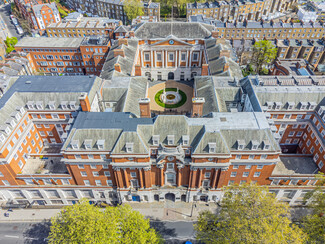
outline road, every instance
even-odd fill
[[[6,25],[10,35],[8,36],[14,36],[18,38],[19,39],[21,38],[23,34],[22,35],[18,34],[18,33],[14,25],[11,21],[10,16],[11,7],[10,4],[6,4],[6,5],[0,7],[0,15],[2,19]]]
[[[48,222],[41,222],[37,223],[33,222],[11,222],[6,223],[2,222],[0,224],[0,243],[11,244],[43,244],[47,243],[45,238],[47,238],[49,231],[50,226]],[[161,221],[155,221],[157,220],[151,222],[152,227],[156,228],[161,234],[167,243],[183,243],[187,240],[193,239],[194,235],[193,222],[177,221],[179,222]]]

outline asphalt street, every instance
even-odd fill
[[[6,5],[0,7],[0,14],[2,19],[6,25],[8,30],[9,31],[11,36],[14,36],[18,38],[19,39],[23,36],[19,34],[18,33],[15,27],[10,18],[10,14],[11,8],[10,4],[6,4]]]
[[[33,222],[2,222],[0,225],[0,243],[9,244],[43,244],[47,243],[46,239],[48,235],[50,227],[49,222],[41,222],[37,223]],[[159,233],[163,236],[167,243],[183,243],[187,240],[194,240],[194,233],[193,222],[177,221],[179,222],[152,220],[151,223],[152,227],[156,228]]]

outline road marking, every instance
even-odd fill
[[[19,238],[19,236],[18,236],[4,235],[6,236],[4,237],[13,238]]]

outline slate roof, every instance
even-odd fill
[[[223,154],[227,154],[238,150],[237,145],[237,140],[242,139],[245,145],[244,151],[251,150],[252,141],[256,141],[259,146],[259,150],[263,150],[263,143],[269,142],[271,146],[267,151],[280,151],[279,147],[277,143],[273,138],[267,121],[265,117],[262,113],[213,113],[204,118],[189,118],[185,116],[169,115],[160,115],[155,118],[133,118],[130,113],[89,113],[81,112],[78,116],[69,136],[64,145],[63,150],[72,150],[71,143],[77,142],[80,148],[77,150],[86,150],[83,146],[85,140],[91,140],[93,147],[91,150],[96,150],[96,142],[99,140],[105,140],[104,150],[109,151],[112,155],[121,154],[136,154],[149,155],[149,148],[153,146],[153,135],[159,136],[159,143],[163,145],[167,145],[167,138],[170,134],[174,136],[174,146],[181,145],[183,135],[189,136],[189,144],[193,149],[193,154],[209,154],[208,147],[210,142],[218,144],[216,153]],[[127,153],[125,149],[126,143],[133,143],[133,153]]]
[[[80,106],[79,97],[83,92],[87,93],[91,105],[97,92],[100,88],[102,81],[98,77],[92,76],[26,76],[22,76],[17,79],[13,79],[6,93],[0,98],[0,127],[4,126],[5,124],[10,127],[6,122],[9,118],[13,118],[12,115],[17,109],[22,107],[28,110],[26,105],[28,101],[41,102],[43,106],[44,110],[50,110],[48,106],[50,102],[54,102],[55,110],[61,110],[61,102],[65,101],[70,102],[75,102],[76,109]]]
[[[205,39],[211,36],[211,32],[214,28],[214,26],[199,23],[177,22],[157,22],[155,23],[147,22],[138,25],[135,29],[135,37],[143,40],[152,39],[164,39],[168,36],[173,35],[181,39]]]
[[[20,39],[16,45],[16,47],[22,47],[31,48],[35,47],[40,48],[38,47],[51,48],[79,48],[84,38],[82,37],[78,38],[74,38],[54,37],[25,37],[21,39]]]

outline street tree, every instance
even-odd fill
[[[121,244],[138,243],[160,243],[161,239],[154,229],[153,230],[150,226],[149,220],[144,218],[138,211],[133,211],[129,205],[114,207],[108,207],[104,210],[90,204],[87,200],[83,199],[80,203],[66,207],[56,216],[51,219],[51,225],[49,237],[49,244],[77,244],[81,243],[90,244],[105,244],[109,243],[113,244],[117,243]]]
[[[7,47],[6,51],[8,54],[12,52],[14,49],[15,51],[15,45],[17,44],[18,40],[16,37],[7,37],[5,41],[4,41]]]
[[[288,204],[284,203],[278,202],[273,194],[268,193],[267,187],[262,187],[255,185],[243,185],[239,186],[230,186],[224,189],[224,196],[221,202],[221,209],[217,215],[207,211],[201,213],[195,228],[197,232],[197,239],[203,243],[218,244],[242,243],[249,244],[257,243],[270,244],[294,243],[296,244],[303,243],[305,239],[305,235],[301,229],[290,221],[289,216]]]
[[[266,40],[262,40],[254,43],[253,48],[252,54],[252,58],[251,62],[255,69],[256,74],[264,74],[263,72],[264,66],[272,63],[276,57],[277,55],[277,49],[270,41]]]
[[[303,220],[303,227],[308,236],[308,243],[325,243],[325,194],[322,188],[325,182],[325,177],[323,173],[319,173],[316,177],[318,183],[315,189],[308,194],[306,194],[305,200],[309,202],[309,206],[312,210],[312,214],[306,216]]]
[[[130,22],[138,16],[142,16],[144,14],[143,9],[143,5],[141,1],[139,0],[125,0],[124,3],[124,10]]]

